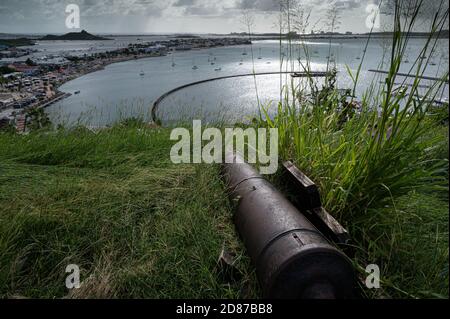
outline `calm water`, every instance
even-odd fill
[[[192,82],[220,76],[251,73],[252,69],[250,46],[236,46],[175,53],[171,56],[144,59],[113,64],[100,71],[86,75],[65,84],[60,89],[68,93],[80,92],[46,109],[55,122],[73,123],[79,121],[95,126],[106,125],[126,116],[143,116],[148,118],[152,103],[162,94],[178,86]],[[163,122],[194,118],[213,120],[222,119],[230,121],[238,120],[242,121],[258,112],[255,84],[253,77],[244,77],[210,82],[182,90],[168,97],[160,106],[158,113]],[[338,70],[338,86],[343,89],[352,87],[351,80],[345,69],[346,64],[355,72],[360,62],[357,58],[362,57],[365,40],[349,39],[331,43],[331,52],[335,57]],[[280,67],[279,41],[256,41],[253,46],[256,72],[278,72]],[[372,69],[386,69],[386,66],[380,66],[384,43],[380,40],[373,40],[368,48],[358,88],[359,95],[365,91],[372,81],[378,82],[382,77],[375,78],[375,74],[367,70]],[[258,97],[264,105],[278,101],[280,94],[280,75],[257,76]],[[434,76],[444,74],[448,68],[448,42],[442,39],[432,60],[436,65],[428,67],[427,75]],[[326,70],[326,62],[329,51],[329,42],[309,42],[309,47],[312,57],[312,70]],[[412,39],[406,57],[411,63],[404,63],[401,71],[408,72],[423,45],[423,39]],[[282,76],[283,85],[291,78]],[[192,69],[193,65],[198,65],[197,71]],[[145,75],[140,77],[140,71],[144,71]],[[448,98],[447,87],[444,96]],[[173,68],[172,61],[177,65]]]

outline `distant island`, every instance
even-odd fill
[[[15,39],[0,39],[0,47],[4,47],[6,48],[11,47],[30,46],[35,44],[33,40],[26,38],[19,38]]]
[[[84,30],[80,31],[82,32],[73,32],[65,34],[60,36],[54,35],[47,35],[40,39],[38,40],[45,41],[65,40],[72,41],[80,40],[91,41],[106,40],[110,40],[112,39],[96,36],[91,34]]]

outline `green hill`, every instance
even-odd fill
[[[84,30],[80,31],[82,32],[73,32],[65,34],[60,36],[54,35],[47,35],[40,39],[40,40],[45,41],[49,41],[62,40],[71,41],[82,40],[86,41],[107,40],[112,40],[110,39],[101,37],[93,35]]]

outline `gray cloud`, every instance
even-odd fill
[[[339,0],[335,2],[336,7],[340,9],[356,9],[361,7],[363,3],[362,2],[361,0]],[[365,1],[364,4],[370,3],[372,1]]]
[[[247,9],[260,11],[264,12],[268,12],[279,11],[280,7],[280,1],[278,0],[240,0],[237,4],[237,8],[240,9]]]
[[[197,2],[197,0],[177,0],[173,5],[173,6],[178,7],[182,7],[195,5]]]
[[[366,32],[364,21],[367,15],[365,11],[366,5],[380,0],[105,0],[101,1],[93,0],[0,0],[0,32],[66,32],[64,21],[66,16],[65,6],[72,3],[80,5],[82,27],[93,32],[145,32],[152,32],[156,30],[176,30],[175,32],[211,31],[218,32],[236,31],[240,30],[239,21],[243,10],[249,10],[255,15],[257,23],[254,31],[261,32],[271,32],[276,21],[281,2],[290,1],[294,7],[298,6],[302,9],[311,10],[312,22],[324,17],[324,13],[331,6],[337,7],[342,17],[343,29]],[[434,0],[427,3],[427,9],[440,1]],[[383,0],[387,2],[394,0]]]

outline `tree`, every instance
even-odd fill
[[[37,108],[36,107],[29,109],[27,112],[27,118],[31,119],[30,120],[30,124],[29,127],[33,130],[45,128],[51,125],[51,122],[49,118],[45,112],[43,108]]]
[[[36,66],[36,63],[29,58],[28,58],[25,63],[29,66]]]
[[[15,70],[7,66],[0,66],[0,75],[5,74],[9,74],[15,72]]]

